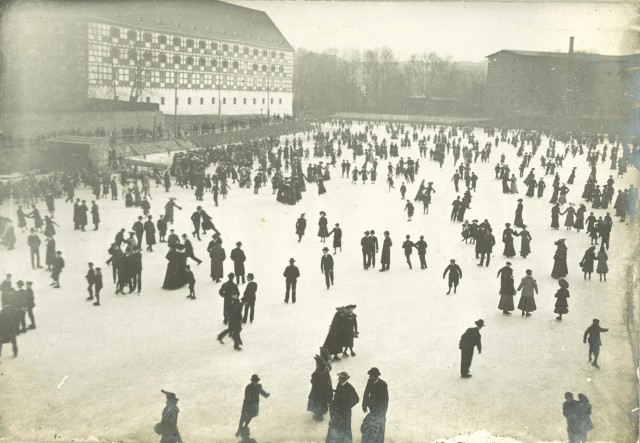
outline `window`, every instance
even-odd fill
[[[162,106],[163,105],[165,104],[165,98],[163,97],[161,97],[160,101]]]
[[[271,58],[275,58],[276,57],[276,53],[277,52],[273,51],[271,53]]]
[[[165,73],[166,77],[166,83],[169,84],[174,84],[175,82],[175,73],[172,71]]]
[[[223,104],[226,104],[226,98],[223,98]]]
[[[272,106],[274,104],[274,100],[275,99],[271,98],[270,103]]]
[[[253,71],[257,71],[258,70],[258,66],[257,64],[253,64],[252,69]]]
[[[243,54],[248,55],[249,53],[249,49],[248,47],[244,47],[243,50]]]
[[[271,72],[275,72],[276,71],[276,67],[277,66],[273,65],[271,67]]]
[[[262,56],[265,57],[269,56],[268,55],[268,51],[264,50],[262,52]]]
[[[263,72],[267,72],[267,65],[262,65],[262,70]]]
[[[152,42],[153,38],[152,39],[152,34],[148,33],[143,33],[143,41],[146,42]]]
[[[117,48],[111,48],[110,53],[111,57],[114,58],[119,58],[120,56],[120,50]]]
[[[173,40],[173,45],[176,46],[181,46],[181,38],[177,37],[174,37]]]
[[[129,60],[136,60],[137,58],[137,52],[135,50],[131,49],[128,52],[128,56]]]
[[[191,97],[189,97],[188,100],[188,105],[191,105]]]
[[[151,61],[152,57],[152,55],[150,51],[145,51],[143,55],[143,59],[146,61]]]
[[[233,67],[234,69],[238,69],[239,67],[239,62],[235,61],[233,63]]]
[[[167,36],[163,35],[159,35],[158,38],[158,43],[161,44],[167,44]]]
[[[173,63],[176,64],[180,64],[181,62],[181,57],[178,55],[174,55],[173,59]]]
[[[187,48],[193,48],[194,46],[194,40],[192,39],[188,39],[187,38],[186,43]]]
[[[120,29],[118,28],[113,27],[111,28],[110,29],[110,36],[114,38],[119,38],[120,36]]]
[[[125,68],[120,68],[118,71],[118,81],[127,82],[129,81],[129,69]]]
[[[236,103],[237,99],[235,98],[233,98],[233,104],[236,105]]]
[[[218,51],[218,43],[214,42],[213,44],[212,42],[211,48],[212,46],[212,50],[217,51]]]
[[[211,85],[212,79],[212,75],[210,74],[205,73],[204,76],[204,84],[207,85]]]
[[[188,83],[192,83],[198,85],[200,84],[200,80],[201,78],[199,73],[194,73],[193,75],[193,79]]]
[[[259,56],[259,51],[258,49],[254,49],[253,51],[253,55],[255,56]]]
[[[212,97],[212,104],[215,104],[215,97]]]
[[[223,44],[222,47],[222,51],[224,52],[228,52],[229,48],[229,45],[227,44]]]
[[[202,40],[200,40],[198,44],[198,47],[201,49],[206,49],[206,42]]]
[[[146,103],[150,103],[150,97],[146,97]]]
[[[159,83],[160,81],[160,72],[158,71],[152,71],[151,80],[151,81],[155,83]]]
[[[229,62],[226,60],[225,59],[222,63],[222,67],[224,68],[228,68]]]
[[[262,101],[262,105],[266,104],[265,103],[265,99],[263,97]]]
[[[282,100],[280,97],[279,102],[279,104],[282,105]]]
[[[182,84],[187,84],[187,73],[183,72],[180,72],[179,75],[179,83]]]
[[[247,104],[247,100],[245,97],[243,100],[243,104],[246,105]]]
[[[233,48],[233,52],[235,53],[239,53],[239,47],[238,45],[234,45]]]
[[[284,59],[284,53],[282,52],[281,51],[279,55],[280,59]]]
[[[186,60],[186,64],[189,65],[193,65],[194,63],[194,58],[192,57],[187,57]]]
[[[158,55],[158,61],[161,63],[165,63],[167,62],[167,58],[166,54],[162,53]]]
[[[199,66],[206,66],[206,62],[205,58],[200,58],[199,61]]]
[[[203,105],[204,103],[204,98],[201,97],[200,100],[200,105]]]
[[[217,59],[212,59],[211,62],[211,66],[214,68],[216,68],[218,64],[217,61]]]
[[[137,40],[137,35],[136,31],[131,30],[127,32],[127,36],[128,40],[133,41]]]
[[[180,104],[179,103],[179,99],[180,98],[176,97],[175,102],[176,105]]]
[[[254,97],[253,101],[253,105],[256,105],[256,100]]]
[[[282,66],[279,67],[279,72],[282,73],[284,72],[284,67]]]

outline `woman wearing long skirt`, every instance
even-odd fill
[[[565,244],[565,239],[560,239],[554,243],[557,247],[556,251],[554,255],[554,264],[551,276],[556,279],[564,277],[568,275],[567,260],[567,254],[568,250]]]
[[[317,182],[318,191],[318,195],[322,195],[326,193],[326,189],[324,185],[324,181],[322,178],[318,177]]]
[[[576,212],[573,206],[573,203],[570,203],[570,205],[565,212],[566,213],[566,217],[564,225],[569,232],[574,225]]]
[[[325,212],[321,210],[320,214],[320,218],[318,224],[319,228],[318,235],[320,238],[322,243],[324,243],[329,234],[328,233],[327,225],[328,223]]]
[[[580,264],[580,265],[584,273],[584,279],[586,280],[588,275],[589,281],[594,268],[594,264],[596,257],[595,250],[595,246],[592,246],[587,249]]]
[[[578,233],[583,229],[584,229],[584,215],[586,212],[586,207],[582,204],[581,203],[576,213],[575,221],[573,227],[576,229]]]
[[[599,275],[601,281],[606,281],[606,275],[608,272],[608,263],[607,265],[608,257],[603,246],[601,246],[597,256],[598,263],[596,271]]]
[[[518,309],[522,311],[522,316],[530,317],[532,312],[537,309],[535,302],[534,295],[538,293],[537,281],[532,276],[532,270],[526,270],[526,276],[522,279],[517,291],[522,290],[518,306]]]
[[[510,191],[511,194],[518,194],[517,181],[517,177],[516,179],[515,174],[512,174],[510,181],[511,182]]]
[[[178,251],[172,246],[166,256],[168,261],[166,274],[162,288],[165,289],[177,289],[183,287],[186,283],[185,274],[184,272],[186,264],[186,258],[185,254]]]
[[[523,225],[522,230],[519,234],[521,238],[521,248],[520,253],[521,257],[525,258],[531,253],[530,244],[532,237],[527,229],[527,225]]]
[[[501,284],[499,294],[501,295],[498,307],[502,311],[504,315],[511,315],[511,313],[514,309],[514,303],[513,298],[516,293],[513,276],[513,272],[510,262],[506,262],[506,266],[499,270],[497,276],[501,278]]]
[[[552,208],[551,212],[551,216],[552,220],[551,223],[551,227],[555,229],[559,229],[559,217],[561,214],[560,208],[559,204],[556,203]]]
[[[560,289],[556,292],[555,297],[557,299],[555,305],[554,313],[558,314],[558,318],[557,316],[555,320],[562,321],[562,315],[568,313],[568,304],[567,300],[570,296],[568,289],[569,285],[567,281],[563,279],[559,280]]]
[[[326,349],[320,347],[321,355],[315,355],[316,364],[316,368],[311,377],[311,389],[308,398],[307,410],[313,413],[314,420],[319,421],[324,421],[324,415],[328,412],[328,407],[331,401],[333,392],[332,387],[332,382],[330,374],[331,367],[330,358]]]

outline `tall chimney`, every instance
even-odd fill
[[[572,35],[570,38],[569,54],[573,54],[574,52],[574,38]]]

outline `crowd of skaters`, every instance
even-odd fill
[[[162,186],[167,193],[173,184],[195,190],[195,201],[203,201],[204,191],[213,194],[214,205],[218,207],[217,192],[226,196],[230,188],[229,180],[240,187],[254,187],[255,193],[271,177],[274,193],[279,191],[286,179],[281,169],[290,170],[293,181],[295,173],[299,173],[302,183],[318,183],[319,194],[323,194],[321,185],[323,181],[330,180],[329,165],[335,166],[337,158],[341,158],[341,146],[353,150],[354,162],[357,155],[365,155],[364,164],[359,172],[364,184],[377,167],[378,161],[399,156],[398,146],[391,142],[387,148],[386,138],[379,142],[373,131],[378,125],[366,124],[364,132],[352,134],[347,122],[335,122],[333,132],[317,132],[314,136],[314,156],[331,157],[331,163],[309,164],[305,176],[301,170],[301,159],[309,159],[309,150],[302,147],[302,138],[294,138],[290,147],[287,141],[283,147],[273,138],[216,148],[203,149],[175,155],[172,167],[162,175],[154,170],[152,175],[142,173],[135,168],[121,173],[121,185],[126,206],[139,206],[144,213],[134,222],[128,239],[124,228],[119,231],[109,251],[116,293],[121,293],[127,286],[130,292],[141,291],[142,253],[143,233],[147,246],[147,252],[154,252],[155,232],[159,233],[161,243],[167,243],[167,270],[163,288],[172,290],[189,285],[189,299],[195,300],[195,280],[186,259],[200,264],[188,235],[184,232],[181,237],[172,228],[166,241],[167,226],[174,223],[175,209],[183,210],[171,196],[154,224],[147,199],[150,195],[148,183],[150,177],[156,179],[156,187]],[[465,211],[470,208],[472,193],[476,191],[477,175],[470,169],[479,157],[482,162],[489,162],[492,147],[489,143],[480,150],[478,142],[467,129],[406,125],[386,124],[385,128],[392,141],[403,136],[400,150],[411,146],[409,129],[413,131],[412,139],[419,144],[421,158],[426,158],[427,142],[434,141],[428,157],[441,165],[451,155],[454,167],[462,156],[462,162],[456,169],[452,179],[457,194],[461,183],[467,188],[452,204],[451,221],[463,223],[463,240],[475,245],[476,258],[480,259],[479,266],[488,266],[495,241],[488,220],[478,225],[475,218],[471,224],[465,218]],[[223,321],[227,327],[218,337],[220,343],[227,334],[234,339],[234,349],[240,350],[242,324],[253,320],[257,287],[252,273],[246,275],[249,281],[243,299],[239,299],[239,285],[245,285],[244,264],[246,258],[240,241],[229,257],[234,263],[234,271],[220,287],[220,295],[224,300]],[[73,229],[83,231],[88,224],[88,206],[84,200],[74,199],[74,189],[81,183],[95,191],[98,175],[85,171],[77,171],[71,174],[54,174],[44,179],[29,177],[23,180],[29,191],[16,193],[22,203],[31,204],[32,210],[26,215],[19,207],[18,224],[22,232],[26,231],[26,218],[38,219],[34,214],[39,199],[46,196],[39,192],[41,182],[59,185],[57,194],[52,190],[47,190],[54,198],[66,195],[68,201],[74,204]],[[353,338],[357,336],[357,325],[353,311],[354,305],[338,308],[322,350],[324,371],[327,367],[327,352],[329,360],[338,361],[340,352],[343,358],[348,356],[347,348],[353,357]],[[213,239],[207,248],[211,261],[211,279],[218,284],[224,275],[223,263],[226,258],[221,235],[206,212],[199,205],[191,217],[195,229],[192,233],[193,238],[200,240],[200,228],[205,236],[208,230],[214,230]],[[531,252],[530,243],[532,239],[523,221],[523,200],[519,199],[514,225],[522,231],[511,230],[511,223],[506,223],[502,238],[505,248],[503,254],[507,259],[515,256],[513,236],[522,237],[521,257],[526,258]],[[557,243],[559,251],[554,258],[553,277],[560,279],[555,310],[560,321],[567,312],[568,284],[565,279],[567,251],[561,238]],[[517,156],[522,156],[525,169],[541,144],[540,134],[514,133],[502,131],[500,140],[496,137],[494,150],[501,141],[519,147]],[[470,378],[469,368],[474,347],[481,351],[479,330],[484,326],[484,320],[478,320],[475,328],[470,328],[459,342],[462,355],[461,378]],[[607,202],[611,203],[613,183],[607,182],[607,193],[597,192],[595,167],[591,166],[590,176],[582,198],[596,209],[607,209]],[[513,309],[513,301],[509,302],[515,293],[511,265],[508,261],[498,274],[501,279],[499,308],[508,316]],[[518,289],[523,293],[517,308],[527,317],[536,309],[534,297],[537,286],[531,270],[527,270]],[[618,194],[619,201],[614,206],[622,222],[629,214],[629,223],[634,223],[637,209],[637,189],[631,186]],[[336,403],[337,387],[335,394],[326,396],[328,409],[334,408],[329,425],[327,441],[344,441],[331,436],[346,431],[345,416],[347,408],[342,405],[342,413]],[[602,239],[602,251],[609,246],[608,235],[611,231],[611,216],[583,220],[591,237],[596,230],[595,241]],[[365,237],[361,241],[364,270],[375,267],[379,246],[374,230],[365,232]],[[413,161],[410,157],[405,161],[401,157],[395,167],[389,162],[388,170],[390,179],[394,170],[397,178],[402,176],[407,183],[413,183],[419,170],[419,160]],[[324,210],[320,213],[318,237],[323,244],[328,236],[334,235],[334,255],[342,246],[342,233],[337,222],[330,232]],[[296,302],[296,281],[301,275],[292,257],[284,273],[286,286],[285,302]],[[94,305],[100,306],[99,294],[102,284],[101,270],[90,263],[86,278],[89,285],[87,300],[97,299]],[[496,169],[496,180],[502,180],[503,192],[517,194],[517,180],[510,172],[503,155]],[[407,234],[402,247],[408,266],[412,269],[410,257],[413,249],[418,250],[422,269],[426,269],[426,243],[423,236],[414,244]],[[383,232],[380,272],[390,271],[392,241],[390,231]],[[448,287],[455,292],[462,277],[462,269],[451,259],[442,277],[449,276]],[[554,154],[556,140],[552,140],[545,165],[548,175],[559,174],[556,170],[562,168],[562,157]],[[327,289],[334,284],[334,265],[325,246],[321,260],[321,271],[325,274]],[[606,269],[606,251],[602,258],[604,266],[600,266],[600,254],[586,253],[581,263],[586,278],[593,270],[594,259],[598,259],[598,269]],[[49,227],[58,226],[53,222],[54,206],[46,202],[50,216],[40,220],[31,231],[31,235],[46,231],[46,219],[50,219]],[[52,260],[51,268],[54,287],[59,287],[59,276],[64,266],[60,251],[56,251],[57,262]],[[596,145],[589,138],[576,140],[581,155],[585,144],[589,163],[595,156]],[[422,180],[415,200],[430,200],[434,191],[431,181],[427,187]],[[542,197],[543,179],[536,180],[532,169],[524,182],[528,188],[538,188],[538,197]],[[554,182],[554,194],[558,200],[554,204],[566,204],[566,185]],[[29,243],[32,261],[39,266],[38,244],[33,238]],[[301,242],[306,226],[303,213],[296,223],[296,234]],[[108,187],[113,201],[118,199],[118,184],[112,175]],[[100,221],[96,202],[92,200],[92,209],[94,229],[98,229]],[[379,417],[371,420],[378,433],[384,435],[384,424]],[[590,355],[596,353],[592,344],[600,340],[591,338],[596,332],[590,332],[584,338],[590,340]],[[109,195],[104,186],[97,186],[96,200]],[[626,146],[618,163],[628,164],[630,152]],[[339,386],[344,386],[350,376],[345,372],[338,374]],[[349,163],[343,161],[343,178],[349,179]],[[240,419],[239,435],[249,422]],[[418,137],[426,129],[436,130],[436,133]],[[204,173],[211,164],[215,165],[215,174]],[[373,368],[368,375],[380,377],[379,370]],[[578,217],[565,226],[581,231],[574,225]],[[55,230],[47,236],[47,241],[53,240]],[[576,171],[572,171],[573,177],[568,180],[572,185]],[[533,149],[531,153],[524,152],[524,147]],[[354,403],[353,395],[345,404]],[[351,434],[349,413],[348,433]],[[405,199],[405,191],[401,191],[401,198]],[[593,365],[597,368],[597,354]],[[257,161],[259,165],[256,170],[253,164]],[[297,161],[298,168],[290,166]],[[619,176],[627,171],[623,168]]]

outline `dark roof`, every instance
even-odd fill
[[[63,1],[57,2],[38,2],[33,12],[42,16],[46,9],[52,20],[56,17],[73,19],[79,15],[118,23],[123,26],[129,25],[136,28],[148,29],[157,32],[165,32],[223,41],[253,44],[262,47],[292,51],[292,47],[268,15],[264,12],[215,0],[142,0],[120,1],[116,0],[96,1]]]
[[[623,55],[621,56],[581,53],[553,52],[533,51],[511,50],[502,50],[495,53],[492,53],[484,58],[488,58],[499,54],[506,53],[522,56],[533,57],[542,57],[565,58],[571,57],[580,59],[581,61],[592,62],[619,61],[617,62],[636,62],[640,61],[640,54]]]

